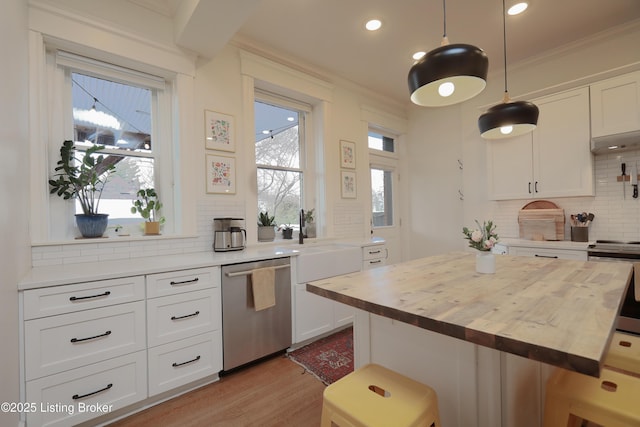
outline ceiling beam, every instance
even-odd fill
[[[204,58],[211,59],[225,46],[252,13],[261,0],[185,0],[180,2],[175,14],[174,25],[174,35],[176,44],[195,52]]]

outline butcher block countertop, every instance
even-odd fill
[[[599,376],[605,352],[609,345],[623,297],[632,276],[632,263],[603,263],[497,255],[495,274],[479,274],[475,272],[475,253],[454,252],[381,267],[375,269],[307,283],[308,291],[372,313],[477,344],[593,376]]]

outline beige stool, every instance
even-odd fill
[[[438,410],[436,393],[429,387],[381,366],[374,364],[369,364],[344,377],[326,388],[323,395],[323,403],[321,427],[331,427],[332,422],[341,427],[367,426],[394,427],[441,427]]]
[[[631,374],[640,376],[640,337],[626,333],[620,332],[615,332],[612,339],[609,349],[604,361],[604,365],[613,368],[625,371]]]
[[[588,420],[607,427],[621,427],[640,426],[640,378],[605,368],[601,372],[600,378],[593,377],[562,369],[556,369],[547,382],[544,416],[544,427],[579,427],[583,419]]]

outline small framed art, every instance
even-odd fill
[[[206,156],[206,178],[207,176],[206,192],[212,194],[235,194],[236,190],[236,181],[235,158],[208,154]]]
[[[356,173],[351,171],[341,171],[341,198],[356,198]]]
[[[212,111],[205,110],[205,138],[206,148],[209,149],[235,152],[234,127],[234,117],[229,115]]]
[[[344,140],[340,140],[340,151],[341,167],[345,168],[354,169],[356,168],[356,161],[355,144],[356,143]]]

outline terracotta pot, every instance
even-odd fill
[[[160,223],[156,221],[152,222],[151,222],[146,221],[144,225],[144,234],[147,235],[159,235],[160,233]]]

